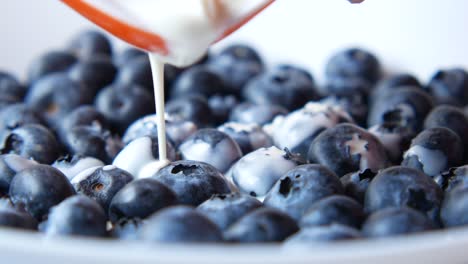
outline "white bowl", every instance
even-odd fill
[[[456,228],[451,230],[438,231],[378,240],[363,240],[318,244],[310,244],[296,247],[285,247],[279,244],[226,245],[222,244],[202,245],[184,245],[150,244],[136,241],[132,242],[113,240],[58,237],[54,238],[30,232],[16,231],[9,229],[0,229],[0,263],[29,264],[53,264],[57,263],[78,264],[106,263],[119,264],[169,263],[192,264],[226,264],[255,263],[264,264],[285,263],[292,264],[301,263],[316,264],[416,264],[423,263],[428,264],[467,263],[468,257],[468,228]]]

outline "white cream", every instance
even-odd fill
[[[447,164],[447,159],[443,152],[437,150],[433,150],[423,147],[419,145],[416,145],[411,147],[408,151],[405,152],[404,157],[405,158],[412,156],[416,156],[418,160],[423,166],[423,170],[427,175],[432,176],[438,175],[439,173],[443,172]]]
[[[73,164],[66,162],[58,162],[53,164],[52,166],[59,170],[70,180],[72,179],[80,173],[85,170],[89,168],[104,166],[105,164],[101,161],[98,159],[91,157],[86,157],[81,159],[74,164]]]
[[[130,173],[136,178],[139,173],[140,169],[149,163],[155,160],[155,159],[152,153],[151,144],[151,137],[141,137],[131,142],[117,155],[113,162],[113,165]]]
[[[87,0],[85,1],[126,23],[157,35],[163,38],[169,50],[169,54],[162,57],[157,54],[158,60],[178,66],[186,66],[196,61],[205,54],[209,46],[217,40],[227,30],[270,1],[267,0],[165,0]]]

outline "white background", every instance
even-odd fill
[[[388,71],[409,71],[417,74],[425,82],[437,67],[468,66],[468,14],[468,1],[462,0],[369,0],[359,5],[352,5],[344,0],[278,0],[275,4],[249,24],[231,37],[219,44],[221,46],[233,41],[247,41],[257,46],[269,62],[293,62],[305,66],[320,79],[324,63],[331,53],[342,47],[357,45],[365,47],[373,51],[378,55]],[[30,59],[49,49],[58,49],[64,46],[66,41],[80,29],[92,27],[92,25],[62,4],[59,0],[3,0],[0,9],[0,69],[11,71],[23,77]],[[122,43],[116,45],[121,48]]]

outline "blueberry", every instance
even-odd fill
[[[182,159],[200,161],[210,164],[222,172],[226,172],[238,159],[242,157],[242,153],[238,144],[230,137],[226,134],[216,129],[202,129],[197,131],[178,146]]]
[[[433,222],[422,213],[413,209],[407,207],[395,208],[390,207],[378,211],[369,216],[369,218],[364,223],[362,231],[366,237],[384,237],[407,234],[431,230],[436,227]]]
[[[29,125],[25,125],[15,129],[9,134],[5,141],[1,150],[1,154],[9,154],[7,153],[17,154],[23,157],[33,159],[40,163],[50,164],[57,159],[61,150],[60,146],[52,132],[44,126],[36,124],[31,124]]]
[[[127,48],[126,48],[121,52],[119,53],[114,56],[114,64],[118,66],[118,67],[122,67],[129,63],[131,60],[137,57],[147,56],[146,53],[138,49],[131,47]]]
[[[144,136],[146,137],[141,137],[134,140],[124,147],[121,152],[117,155],[113,161],[113,165],[114,165],[130,173],[138,178],[150,177],[153,173],[144,172],[146,165],[150,164],[159,160],[159,143],[156,137],[152,136]],[[167,153],[167,158],[170,160],[176,160],[177,157],[175,149],[169,141],[167,141],[166,149]]]
[[[379,62],[377,58],[371,53],[369,51],[358,48],[351,48],[340,51],[331,57],[327,63],[325,71],[326,77],[329,79],[336,77],[334,76],[345,77],[359,77],[364,79],[373,84],[377,82],[381,75],[381,70]]]
[[[96,109],[102,113],[109,122],[115,131],[122,133],[125,131],[130,124],[142,116],[147,114],[154,113],[154,101],[152,96],[149,92],[137,85],[111,85],[101,90],[95,100]]]
[[[325,129],[333,127],[339,123],[348,122],[352,122],[352,118],[339,107],[319,103],[311,102],[308,103],[302,108],[290,113],[282,118],[280,117],[275,119],[269,127],[265,126],[266,131],[272,130],[272,137],[275,145],[282,149],[287,147],[291,152],[300,154],[302,157],[306,158],[311,142]]]
[[[301,227],[319,226],[334,224],[339,224],[359,229],[366,218],[366,215],[361,204],[353,199],[342,195],[332,195],[315,202],[300,220]]]
[[[6,137],[11,133],[11,131],[21,126],[28,124],[44,124],[41,115],[25,104],[21,103],[17,103],[8,106],[0,110],[0,141],[3,145]]]
[[[0,156],[0,197],[4,195],[8,194],[9,187],[12,180],[15,175],[19,172],[27,168],[37,165],[35,161],[24,158],[15,154],[4,154]]]
[[[168,101],[166,105],[166,112],[173,120],[178,121],[191,121],[199,127],[205,127],[214,122],[213,113],[212,113],[207,100],[203,97],[199,96],[190,95]]]
[[[427,215],[434,222],[438,223],[438,216],[442,199],[442,192],[440,188],[430,177],[415,169],[399,166],[394,166],[380,171],[370,184],[365,195],[365,207],[367,211],[371,213],[389,207],[409,207],[419,211]]]
[[[155,212],[163,208],[177,204],[177,197],[174,192],[163,184],[156,180],[151,178],[146,178],[133,181],[121,189],[113,198],[109,207],[109,218],[112,222],[116,222],[120,219],[125,218],[129,219],[134,218],[144,219]]]
[[[163,168],[152,177],[164,184],[173,190],[176,194],[179,202],[183,204],[197,206],[205,201],[215,194],[223,194],[230,193],[229,183],[223,175],[214,167],[206,163],[193,161],[182,161],[184,160],[174,162]]]
[[[3,71],[0,71],[0,94],[4,97],[9,96],[17,99],[20,100],[23,98],[27,91],[27,87],[21,84],[13,75]]]
[[[367,97],[373,87],[373,84],[363,77],[356,76],[331,75],[333,76],[329,76],[325,84],[324,93],[328,95],[346,96],[350,96],[358,94],[365,98]]]
[[[294,235],[290,237],[285,241],[285,245],[291,245],[298,246],[298,244],[311,243],[323,243],[325,242],[330,243],[330,242],[347,240],[358,239],[362,238],[362,234],[356,229],[351,227],[338,224],[331,224],[333,225],[323,226],[308,227],[303,229]]]
[[[368,129],[369,132],[379,139],[382,144],[386,150],[389,158],[393,163],[398,164],[402,162],[403,156],[404,151],[408,149],[410,145],[411,141],[415,134],[410,128],[406,126],[402,126],[397,123],[387,122],[389,123],[384,123],[373,126]]]
[[[197,210],[205,215],[216,224],[217,224],[220,229],[224,231],[235,222],[247,213],[256,209],[262,207],[262,203],[256,199],[250,196],[237,193],[233,193],[229,194],[223,194],[215,195],[197,207]]]
[[[386,167],[389,163],[384,147],[377,138],[365,130],[352,124],[344,123],[327,129],[321,133],[312,141],[308,154],[309,161],[318,163],[328,167],[339,176],[343,176],[347,173],[359,170],[363,170],[368,168],[375,172]]]
[[[72,80],[64,73],[54,73],[40,79],[33,84],[26,95],[25,102],[35,110],[43,114],[48,121],[52,124],[59,122],[62,117],[81,105],[85,104],[92,103],[93,95],[86,87],[79,83]]]
[[[94,127],[97,129],[101,129],[105,130],[109,129],[108,121],[96,108],[90,105],[85,105],[78,107],[69,113],[61,119],[59,129],[60,135],[62,138],[66,138],[66,134],[74,128],[81,126],[89,126]]]
[[[427,116],[424,123],[424,128],[444,127],[448,128],[454,131],[462,139],[463,143],[464,149],[468,149],[468,134],[465,132],[468,131],[468,117],[463,113],[462,109],[453,106],[445,105],[441,105],[434,108]],[[468,155],[466,152],[464,156]]]
[[[117,69],[112,62],[110,58],[101,56],[96,56],[79,62],[69,69],[68,74],[72,80],[83,83],[92,94],[94,96],[100,89],[110,85],[113,81],[117,73]]]
[[[245,123],[255,123],[259,125],[264,125],[272,121],[276,117],[280,115],[285,115],[289,112],[284,107],[277,105],[259,105],[248,103],[241,103],[233,108],[230,114],[229,120],[234,122]]]
[[[69,50],[81,58],[89,58],[93,57],[97,55],[104,55],[110,57],[112,56],[112,47],[110,41],[107,36],[100,32],[93,30],[88,30],[79,33],[71,40],[69,46]]]
[[[68,52],[62,51],[52,51],[42,55],[34,60],[29,66],[28,75],[28,82],[32,84],[37,80],[51,73],[64,72],[77,62],[77,58],[72,54]]]
[[[418,79],[414,76],[410,74],[404,73],[400,73],[402,74],[397,74],[384,79],[380,81],[372,92],[370,96],[372,101],[379,97],[384,95],[394,90],[395,89],[407,86],[410,86],[418,88],[422,88],[422,86]]]
[[[465,166],[451,168],[445,172],[442,173],[433,179],[447,192],[449,192],[457,187],[459,187],[464,188],[468,186],[468,165],[463,165]]]
[[[262,197],[268,193],[268,192],[284,174],[301,163],[297,158],[287,151],[283,151],[275,147],[268,148],[261,148],[244,156],[234,164],[230,171],[231,176],[235,184],[242,192],[255,197]]]
[[[436,127],[424,130],[413,139],[410,147],[404,154],[404,159],[401,165],[418,169],[430,176],[435,176],[448,169],[448,168],[461,165],[463,158],[463,144],[459,136],[450,129],[441,127]]]
[[[4,203],[0,205],[0,227],[18,228],[32,230],[37,230],[37,226],[38,224],[36,220],[27,212],[21,206],[17,207],[12,206],[9,202],[5,202],[1,201]]]
[[[123,136],[123,142],[126,144],[136,139],[141,137],[148,136],[157,135],[157,115],[153,114],[141,118],[135,121],[128,127]],[[171,142],[173,142],[176,147],[184,140],[191,135],[197,130],[197,126],[193,122],[181,120],[181,121],[176,120],[167,114],[165,117],[166,121],[166,130],[167,136]]]
[[[194,209],[194,208],[186,206],[174,206],[159,211],[150,217],[140,230],[139,235],[144,241],[154,242],[177,243],[205,243],[222,242],[222,234],[218,227],[205,216]]]
[[[22,102],[20,101],[22,100],[16,97],[5,94],[1,95],[0,93],[0,110],[1,110],[9,106],[14,104]]]
[[[151,67],[150,62],[148,56],[136,56],[128,61],[126,64],[121,66],[115,80],[116,83],[124,85],[136,85],[144,88],[149,91],[153,91],[153,83]]]
[[[367,122],[368,108],[366,96],[361,93],[354,93],[349,95],[344,96],[338,95],[331,95],[321,99],[320,102],[324,104],[329,105],[335,108],[341,108],[359,125],[366,128]]]
[[[227,121],[229,117],[230,113],[233,108],[235,108],[238,103],[237,98],[232,95],[223,96],[219,95],[212,95],[214,96],[209,97],[208,101],[209,105],[210,108],[214,118],[216,119],[216,124],[221,124]]]
[[[87,156],[96,158],[106,163],[110,163],[122,148],[122,144],[120,138],[111,135],[109,131],[90,126],[77,126],[66,132],[66,136],[64,140],[64,143],[69,153],[73,155]]]
[[[257,104],[267,104],[280,105],[289,110],[294,110],[301,107],[309,101],[317,99],[318,95],[316,90],[315,83],[305,75],[302,70],[293,70],[280,67],[277,67],[260,75],[250,81],[243,90],[243,97],[250,102]]]
[[[241,149],[242,153],[246,154],[263,147],[269,147],[273,145],[272,139],[270,137],[260,126],[254,123],[250,124],[246,124],[231,122],[229,122],[222,125],[217,129],[223,132],[230,136],[234,140],[235,140]]]
[[[295,219],[298,220],[309,210],[314,203],[323,198],[335,194],[340,194],[344,192],[339,178],[331,171],[325,167],[315,164],[308,164],[296,167],[288,171],[284,176],[279,179],[265,197],[264,204],[269,207],[276,208],[285,212]]]
[[[432,94],[435,99],[437,103],[442,104],[444,103],[459,106],[465,106],[468,102],[468,74],[465,69],[457,68],[452,68],[450,69],[443,69],[436,72],[432,77],[427,86],[427,90]]]
[[[279,242],[284,240],[291,235],[300,230],[295,220],[286,214],[278,210],[270,208],[260,208],[255,210],[254,210],[245,215],[232,225],[224,234],[227,241],[234,242],[248,243],[265,242]]]
[[[126,185],[133,180],[133,176],[127,172],[111,165],[109,165],[102,167],[93,167],[81,172],[70,181],[77,193],[86,195],[96,201],[107,212],[113,197]]]
[[[396,123],[402,126],[409,126],[416,134],[422,129],[425,116],[431,111],[433,105],[433,101],[431,97],[421,89],[413,87],[403,87],[391,91],[374,101],[369,110],[368,121],[369,126],[380,124],[385,122]]]
[[[172,98],[176,98],[185,96],[190,95],[199,95],[203,96],[207,98],[215,94],[225,94],[226,92],[225,84],[219,75],[204,65],[197,65],[181,73],[171,88],[171,94]]]
[[[80,173],[85,170],[95,167],[100,166],[106,165],[100,160],[92,157],[88,157],[79,155],[74,155],[72,156],[68,155],[55,161],[52,165],[55,168],[59,170],[70,180],[71,180]]]
[[[9,195],[12,202],[18,206],[24,206],[25,210],[38,220],[42,220],[47,215],[50,208],[55,205],[58,204],[66,198],[75,194],[72,186],[66,177],[59,170],[47,165],[37,165],[25,169],[17,173],[12,180],[9,189]]]
[[[48,235],[74,235],[98,237],[104,237],[107,235],[106,224],[107,219],[104,211],[100,205],[95,201],[83,195],[76,195],[66,199],[59,204],[51,208],[47,221],[42,224],[40,228]]]
[[[110,234],[112,237],[124,240],[138,240],[138,233],[139,233],[142,226],[143,226],[144,222],[143,220],[134,218],[135,219],[123,219],[114,224],[112,229],[110,230]]]
[[[340,178],[342,184],[344,189],[344,193],[348,196],[353,198],[362,204],[364,203],[365,194],[371,181],[375,177],[376,173],[371,171],[369,168],[364,170],[349,173]]]
[[[253,48],[243,44],[234,44],[224,49],[217,55],[212,57],[208,62],[209,67],[218,73],[233,93],[239,96],[242,89],[249,80],[261,73],[264,69],[264,65],[260,56]]]
[[[467,225],[468,223],[467,210],[468,212],[468,189],[464,186],[460,185],[460,186],[454,188],[447,192],[446,193],[441,209],[441,219],[444,227],[453,227]]]

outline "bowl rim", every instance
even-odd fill
[[[438,230],[415,234],[399,236],[381,239],[370,239],[354,240],[331,243],[321,243],[294,245],[285,246],[279,243],[265,244],[243,244],[239,245],[223,244],[162,244],[146,243],[139,241],[127,241],[110,239],[77,237],[53,237],[29,231],[0,228],[0,252],[7,252],[11,254],[28,254],[28,256],[59,258],[89,259],[91,264],[112,260],[112,263],[143,263],[159,261],[181,263],[188,260],[192,263],[228,263],[230,259],[238,263],[244,262],[249,263],[301,263],[305,262],[310,263],[339,263],[347,261],[392,259],[392,263],[396,263],[396,259],[405,260],[409,259],[421,261],[425,260],[431,263],[447,263],[447,256],[450,256],[450,262],[468,260],[468,250],[464,250],[468,245],[468,227],[459,227],[443,230]]]

